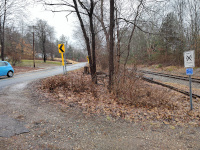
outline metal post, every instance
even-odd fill
[[[64,53],[64,60],[65,66],[64,64],[65,68],[65,74],[67,74],[67,66],[66,68],[67,64],[66,57],[66,53]]]
[[[191,75],[189,75],[189,81],[190,93],[190,105],[191,111],[193,109],[192,100],[192,93],[191,80]]]
[[[63,74],[65,74],[65,70],[64,61],[64,56],[63,55],[65,54],[61,53],[62,61],[63,70]]]

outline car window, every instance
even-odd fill
[[[6,66],[4,62],[0,62],[0,66]]]
[[[8,66],[8,63],[6,62],[4,62],[5,66]]]

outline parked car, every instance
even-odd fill
[[[14,74],[14,70],[10,64],[9,62],[5,61],[0,61],[0,76],[6,76],[7,74],[8,77],[12,77]]]

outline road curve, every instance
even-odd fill
[[[8,86],[12,86],[12,85],[25,82],[29,82],[35,80],[44,78],[60,74],[64,73],[63,72],[63,66],[57,66],[59,67],[55,67],[50,69],[38,71],[35,71],[21,74],[15,75],[11,78],[0,78],[0,90]],[[67,71],[70,71],[78,69],[83,67],[87,64],[85,61],[84,63],[80,63],[68,66],[67,67]]]

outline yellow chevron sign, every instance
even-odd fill
[[[64,53],[65,52],[65,48],[64,44],[58,44],[58,47],[59,53]]]

